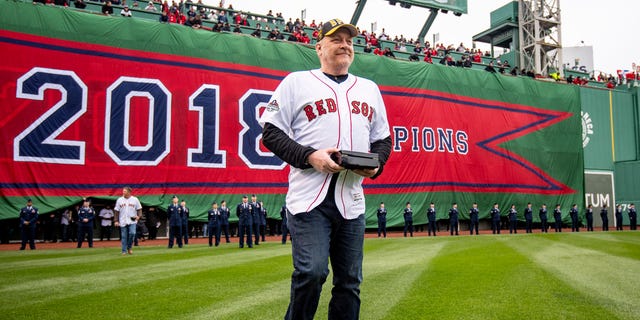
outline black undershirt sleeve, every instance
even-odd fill
[[[377,172],[371,179],[375,179],[383,172],[383,168],[387,161],[389,157],[391,152],[392,142],[390,136],[389,137],[371,143],[370,148],[370,153],[378,153],[380,165]]]
[[[270,123],[265,123],[263,130],[263,134],[262,138],[264,146],[274,153],[278,157],[292,166],[301,169],[305,169],[312,168],[312,166],[306,162],[307,157],[312,153],[316,151],[314,148],[302,145],[296,142],[287,135],[286,133],[276,126]]]

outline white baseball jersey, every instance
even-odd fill
[[[104,208],[100,210],[99,217],[104,218],[102,219],[101,220],[101,226],[110,226],[112,225],[112,221],[111,220],[114,216],[113,210]]]
[[[136,224],[136,221],[130,218],[137,216],[137,210],[141,209],[142,207],[138,199],[134,196],[130,196],[129,198],[122,197],[118,198],[114,209],[119,212],[119,224],[122,226],[133,224]]]
[[[369,152],[370,143],[390,137],[390,132],[385,107],[380,91],[376,84],[369,80],[349,74],[345,81],[338,83],[330,79],[321,70],[311,70],[291,73],[284,78],[274,93],[270,102],[260,120],[260,124],[271,123],[286,133],[299,144],[319,149],[333,147],[343,150]],[[286,199],[287,207],[292,214],[311,211],[325,199],[329,186],[332,174],[322,173],[312,168],[303,170],[291,166],[289,176],[289,187]],[[335,190],[336,205],[345,219],[354,219],[365,212],[365,201],[362,186],[363,177],[349,170],[343,170],[339,175]]]

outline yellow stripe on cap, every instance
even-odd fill
[[[348,29],[352,37],[358,36],[357,28],[353,25],[344,23],[341,19],[332,19],[327,22],[323,24],[321,29],[318,35],[318,41],[325,37],[330,35],[334,33],[339,29],[344,27],[344,28]]]

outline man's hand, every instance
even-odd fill
[[[120,225],[118,221],[115,221],[114,226],[119,227]]]
[[[357,174],[366,178],[369,178],[373,176],[377,173],[379,169],[377,168],[373,169],[353,169],[352,171]]]
[[[327,148],[318,150],[310,154],[307,158],[307,162],[317,171],[324,173],[335,173],[345,169],[340,166],[331,159],[330,155],[336,152],[339,152],[339,149],[335,148]]]

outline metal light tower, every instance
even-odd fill
[[[520,66],[527,70],[532,70],[537,74],[541,74],[545,76],[554,71],[561,72],[562,58],[561,27],[560,0],[519,0],[519,23],[520,59]]]

